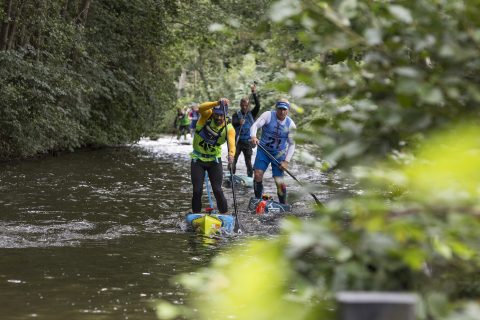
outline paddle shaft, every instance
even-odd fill
[[[240,126],[240,127],[238,135],[236,139],[236,141],[235,145],[238,146],[238,142],[239,140],[241,131],[243,127],[244,123]],[[246,117],[246,114],[243,118],[244,121]]]
[[[211,209],[212,207],[213,209],[213,202],[211,196],[209,181],[208,176],[208,172],[205,172],[205,181],[207,193],[209,204]]]
[[[231,164],[229,167],[231,183],[232,193],[233,197],[234,211],[235,223],[234,232],[238,232],[241,231],[240,224],[238,218],[237,208],[236,201],[236,197],[234,185],[234,179],[233,172]],[[225,120],[226,137],[227,147],[228,153],[230,150],[230,146],[228,138],[228,124],[226,120],[226,108],[225,104],[223,104],[223,108]]]
[[[303,183],[302,183],[286,168],[282,168],[280,162],[272,155],[259,143],[258,142],[258,146],[274,161],[277,166],[283,170],[293,179],[300,185],[303,186]],[[315,194],[311,193],[310,194],[314,199],[317,205],[322,206],[324,206],[316,196]]]

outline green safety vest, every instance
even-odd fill
[[[187,114],[183,114],[185,115],[180,119],[179,125],[184,126],[188,126],[190,123],[190,119],[189,119]]]
[[[219,158],[221,158],[221,145],[226,142],[227,136],[227,131],[225,127],[219,128],[215,124],[210,118],[205,124],[201,125],[197,124],[194,136],[193,145],[193,151],[191,154],[192,159],[197,159],[204,162],[216,161]],[[228,130],[235,130],[231,124],[227,125]],[[207,133],[210,137],[209,141],[205,136]],[[219,136],[215,136],[216,133]]]

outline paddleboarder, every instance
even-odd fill
[[[177,108],[177,115],[175,118],[174,122],[174,126],[176,129],[178,125],[178,131],[177,140],[180,140],[181,135],[184,135],[184,141],[188,140],[187,139],[187,134],[189,130],[190,120],[185,111],[183,108],[179,108],[178,110]]]
[[[228,109],[229,99],[223,98],[218,101],[212,102],[205,102],[199,105],[199,112],[200,116],[196,124],[193,142],[193,151],[191,154],[191,179],[193,187],[192,206],[192,214],[200,213],[202,209],[202,201],[203,185],[206,171],[210,181],[213,193],[216,199],[218,211],[222,214],[228,214],[228,205],[222,189],[223,169],[221,157],[221,145],[228,141],[230,148],[227,159],[230,166],[233,161],[235,153],[235,130],[229,122],[227,131],[225,118],[228,113]]]
[[[233,175],[236,171],[236,166],[239,156],[243,152],[244,157],[247,170],[247,177],[253,177],[253,170],[251,158],[252,158],[253,150],[254,145],[251,144],[250,139],[250,129],[254,122],[260,110],[260,105],[256,90],[256,82],[251,87],[251,94],[253,98],[255,106],[251,111],[250,108],[250,101],[248,97],[245,97],[240,100],[240,110],[232,115],[232,123],[236,132],[236,151],[232,167]]]
[[[254,190],[255,198],[261,199],[263,191],[263,175],[271,162],[272,166],[273,177],[276,183],[278,199],[281,204],[286,204],[287,196],[287,192],[286,185],[283,178],[284,174],[283,170],[288,169],[288,165],[295,151],[295,143],[291,132],[296,129],[296,125],[288,115],[290,107],[290,102],[286,99],[281,99],[275,103],[276,110],[266,111],[255,121],[250,130],[251,142],[256,145],[260,144],[264,148],[258,148],[254,164]],[[266,149],[278,162],[274,161],[262,150]],[[256,135],[257,131],[262,127],[262,133],[259,141]]]

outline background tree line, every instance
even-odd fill
[[[175,16],[177,8],[174,1],[39,1],[6,0],[0,2],[2,23],[0,42],[0,91],[0,158],[21,157],[61,150],[72,150],[79,147],[112,144],[134,141],[153,127],[156,115],[175,99],[171,69],[172,65],[169,49],[173,44],[173,31],[166,16]]]
[[[38,0],[34,1],[2,0],[0,6],[1,35],[0,40],[0,95],[0,158],[5,159],[30,156],[40,153],[70,150],[87,146],[99,146],[133,142],[144,136],[154,136],[171,128],[175,107],[182,107],[188,103],[219,99],[222,95],[236,101],[249,93],[248,87],[255,80],[260,83],[263,106],[270,106],[280,94],[272,81],[282,77],[291,59],[304,59],[300,44],[288,27],[272,25],[266,17],[272,0],[254,1],[184,1],[162,0],[133,1],[93,0]]]

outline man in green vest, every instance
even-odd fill
[[[226,116],[228,112],[229,99],[222,98],[218,101],[212,102],[204,102],[199,107],[200,117],[196,124],[193,142],[193,151],[191,154],[191,178],[193,187],[192,206],[192,213],[201,213],[203,188],[205,172],[208,172],[208,176],[216,200],[219,213],[224,214],[228,214],[228,205],[222,189],[223,169],[221,157],[221,145],[228,141],[228,162],[231,166],[235,153],[235,130],[231,124],[226,125]]]
[[[176,129],[178,125],[178,131],[177,140],[179,140],[183,133],[185,142],[187,139],[187,134],[189,131],[190,120],[187,114],[184,109],[180,108],[177,111],[177,115],[174,122],[174,126]]]

